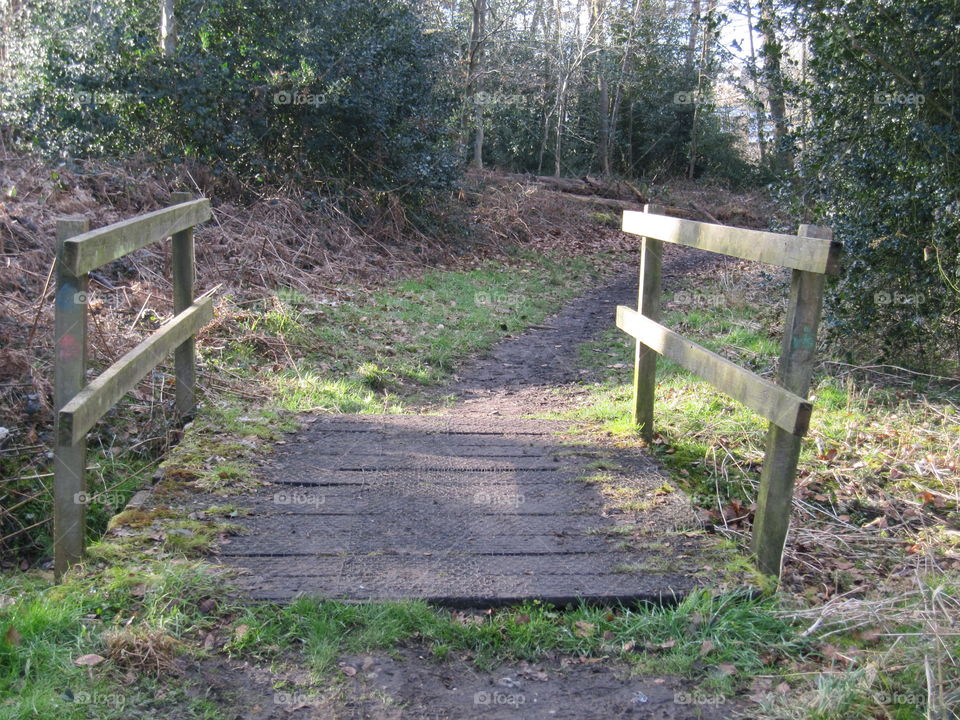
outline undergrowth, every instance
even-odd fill
[[[781,587],[790,612],[811,622],[809,637],[829,637],[818,644],[821,660],[797,667],[797,676],[807,676],[787,697],[765,698],[755,718],[908,718],[949,717],[960,706],[957,625],[960,580],[960,393],[955,382],[887,367],[860,368],[830,359],[829,348],[822,348],[812,387],[813,417],[800,458],[793,519]],[[764,453],[767,422],[676,364],[661,358],[658,364],[654,440],[649,449],[697,504],[706,527],[749,549],[749,538]],[[786,276],[747,270],[739,264],[733,270],[705,271],[687,277],[665,297],[664,324],[757,373],[773,380],[785,305]],[[641,442],[630,416],[634,341],[616,330],[580,347],[580,361],[594,379],[590,392],[569,411],[547,416],[586,420],[600,438],[630,446]]]

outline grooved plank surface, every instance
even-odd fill
[[[303,594],[354,601],[417,598],[461,606],[487,606],[534,598],[550,601],[663,599],[681,596],[703,583],[703,543],[686,498],[667,486],[648,460],[624,450],[615,461],[593,446],[573,442],[566,434],[569,423],[465,413],[454,415],[325,416],[311,419],[264,461],[260,474],[268,483],[240,501],[239,533],[225,540],[219,550],[221,561],[240,569],[240,583],[255,599],[288,600]],[[612,492],[597,476],[615,464],[621,477]],[[633,503],[614,502],[626,492]]]

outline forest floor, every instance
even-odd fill
[[[204,402],[192,424],[180,431],[168,413],[169,368],[150,377],[91,437],[92,539],[87,562],[54,587],[42,536],[6,547],[0,600],[0,718],[539,717],[609,717],[894,718],[957,717],[958,633],[960,396],[957,381],[878,365],[856,366],[824,345],[814,384],[815,415],[801,460],[793,524],[780,591],[747,597],[719,584],[669,606],[553,607],[537,602],[490,610],[445,610],[417,602],[344,604],[305,598],[289,604],[249,603],[235,590],[236,578],[210,554],[240,538],[243,494],[264,485],[258,466],[299,427],[305,413],[409,413],[462,401],[578,425],[596,443],[643,455],[695,504],[702,530],[736,559],[746,548],[763,449],[764,423],[682,370],[664,361],[658,375],[658,436],[645,448],[628,422],[633,343],[610,324],[550,344],[551,317],[576,298],[598,293],[626,303],[636,243],[615,230],[616,214],[493,174],[482,174],[459,201],[463,243],[456,249],[426,240],[407,243],[333,224],[327,210],[268,196],[249,207],[215,206],[216,223],[197,233],[201,290],[227,280],[217,320],[200,338]],[[4,223],[3,408],[8,435],[1,448],[6,489],[35,494],[34,520],[42,520],[49,434],[46,276],[53,216],[88,210],[102,223],[158,206],[183,177],[124,183],[109,168],[79,173],[34,168],[5,169]],[[765,376],[774,372],[788,276],[734,261],[675,265],[666,280],[666,323]],[[94,291],[93,365],[101,368],[168,314],[162,252],[144,251],[127,267],[108,267]],[[725,223],[785,229],[782,221],[761,196],[684,185],[651,189],[651,200],[669,205],[697,204]],[[211,494],[218,502],[183,513],[177,493],[147,508],[118,511],[153,474],[163,488]],[[549,384],[537,386],[536,375],[557,354],[565,360]],[[623,468],[601,463],[596,484],[616,486]]]

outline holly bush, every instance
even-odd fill
[[[118,0],[92,4],[79,0],[40,0],[30,4],[11,46],[12,80],[4,89],[4,122],[18,130],[20,141],[46,153],[75,157],[143,154],[159,160],[199,162],[261,180],[292,179],[334,189],[350,185],[415,194],[450,183],[459,163],[448,127],[454,110],[452,99],[440,89],[445,43],[437,35],[426,32],[417,14],[405,0],[316,0],[307,4],[293,0],[178,0],[177,7],[178,41],[175,55],[165,58],[158,47],[159,3]]]
[[[921,366],[960,356],[960,100],[960,66],[956,30],[960,23],[960,6],[952,0],[912,0],[909,4],[882,1],[802,0],[797,4],[804,34],[811,41],[810,81],[804,88],[813,122],[801,142],[801,186],[805,201],[815,207],[821,220],[832,226],[846,248],[845,270],[828,301],[828,325],[857,356],[867,349],[872,356]]]

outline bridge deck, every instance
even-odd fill
[[[638,452],[578,444],[563,434],[570,423],[463,414],[432,416],[398,415],[316,416],[267,459],[260,472],[269,483],[239,503],[246,510],[235,520],[244,530],[220,548],[222,561],[241,569],[241,583],[255,599],[284,601],[302,594],[349,600],[422,598],[455,606],[488,606],[535,598],[551,602],[673,599],[708,581],[714,558],[703,535],[690,531],[696,526],[688,499],[668,486],[650,461]]]

